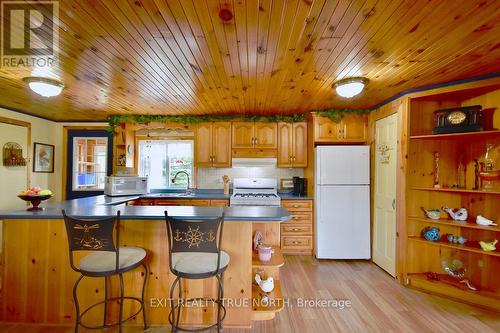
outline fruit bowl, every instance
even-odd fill
[[[31,203],[33,207],[28,208],[27,211],[40,211],[44,210],[44,208],[39,206],[41,202],[50,199],[53,195],[51,194],[49,195],[18,195],[19,198],[23,200]]]

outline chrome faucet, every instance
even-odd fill
[[[191,194],[192,192],[192,190],[190,186],[190,177],[188,173],[184,171],[178,171],[178,173],[177,171],[172,179],[171,178],[172,183],[176,183],[175,182],[179,174],[185,174],[187,178],[187,183],[186,194]]]

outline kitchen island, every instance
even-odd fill
[[[127,202],[137,198],[132,196],[113,198],[99,196],[47,204],[44,211],[36,212],[17,210],[0,212],[0,218],[3,222],[2,280],[1,321],[73,325],[75,313],[72,298],[72,287],[79,274],[70,270],[67,238],[61,211],[65,209],[67,214],[77,218],[90,219],[115,215],[120,210],[122,222],[121,226],[120,245],[141,246],[147,250],[150,273],[147,289],[146,308],[149,324],[154,325],[166,325],[169,311],[168,292],[174,278],[169,269],[167,236],[164,215],[165,209],[171,217],[190,219],[204,219],[215,218],[224,214],[225,222],[223,233],[222,249],[230,255],[230,264],[224,276],[224,283],[227,314],[223,325],[237,327],[250,327],[252,319],[271,318],[268,313],[280,309],[256,306],[252,298],[253,272],[262,265],[252,260],[252,241],[254,232],[258,230],[263,233],[265,242],[276,247],[278,251],[272,264],[279,266],[283,264],[279,248],[280,223],[290,220],[290,214],[284,208],[251,206],[245,207],[144,206],[126,206]],[[103,299],[104,279],[85,278],[79,288],[80,305],[92,304]],[[214,309],[210,304],[196,304],[182,314],[182,322],[194,326],[203,325],[214,320]],[[183,282],[185,297],[211,297],[216,295],[216,284],[214,278],[204,280]],[[124,276],[127,294],[139,295],[145,273],[138,269]],[[102,318],[102,308],[89,313],[86,320],[97,324]],[[137,305],[124,302],[124,313],[132,313]],[[109,308],[109,318],[115,317],[119,306],[115,304]],[[141,325],[141,316],[130,321],[128,325]],[[281,297],[278,280],[277,287],[273,294],[276,298]],[[111,287],[116,294],[117,281],[112,279]],[[266,315],[259,316],[258,310]]]

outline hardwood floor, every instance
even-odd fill
[[[281,275],[283,294],[290,299],[290,305],[277,315],[274,320],[255,323],[252,329],[223,329],[225,333],[263,332],[267,333],[278,332],[294,332],[298,333],[311,332],[401,332],[500,332],[500,315],[473,307],[409,289],[400,285],[374,264],[362,261],[319,261],[307,256],[287,256]],[[72,333],[74,328],[27,325],[0,324],[0,333]],[[350,300],[352,304],[349,308],[298,308],[299,299],[341,299]],[[152,327],[150,333],[170,332],[170,327]],[[143,331],[136,327],[126,327],[124,333],[138,333]],[[80,332],[100,332],[81,329]]]

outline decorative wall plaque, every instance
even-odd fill
[[[7,142],[3,147],[3,165],[8,167],[19,166],[25,166],[26,164],[26,159],[22,157],[23,155],[22,147],[20,144],[13,142]]]

